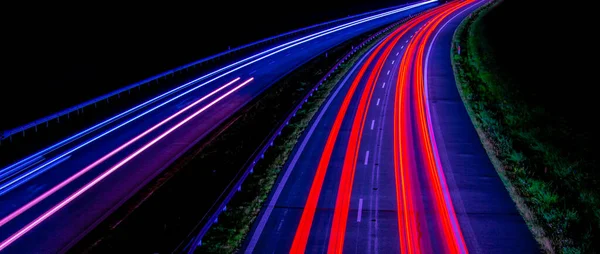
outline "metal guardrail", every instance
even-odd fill
[[[220,204],[214,210],[214,204],[211,210],[214,211],[208,219],[204,219],[197,224],[194,230],[195,232],[199,227],[199,232],[190,234],[184,242],[186,244],[182,251],[192,254],[198,246],[202,245],[202,239],[213,224],[218,222],[218,216],[226,210],[227,205],[237,191],[241,191],[241,186],[249,175],[253,173],[253,169],[259,160],[263,158],[269,147],[273,146],[275,139],[280,136],[283,129],[288,125],[291,120],[319,87],[345,62],[351,57],[360,49],[377,37],[398,25],[405,22],[410,19],[421,14],[421,12],[393,23],[375,34],[366,39],[348,53],[332,67],[328,73],[320,80],[316,84],[297,106],[289,113],[285,120],[281,123],[279,127],[270,133],[270,137],[264,141],[260,146],[261,148],[255,151],[246,165],[244,166],[245,170],[238,172],[233,181],[229,183],[225,190],[219,197],[219,200],[228,189],[229,191]],[[234,184],[235,179],[238,179]]]
[[[205,62],[243,50],[263,44],[271,42],[278,39],[310,31],[318,28],[322,28],[351,19],[405,6],[411,3],[395,6],[363,13],[302,28],[274,36],[247,44],[207,57],[198,60],[182,66],[153,76],[140,81],[104,95],[87,101],[58,112],[36,120],[29,123],[9,130],[0,131],[0,141],[11,138],[14,134],[22,133],[24,137],[26,130],[33,128],[37,131],[37,126],[55,120],[60,121],[60,117],[67,116],[74,112],[80,113],[84,108],[105,100],[108,102],[111,97],[116,96],[122,93],[152,82],[157,81],[161,78],[165,78],[176,73],[190,68]]]

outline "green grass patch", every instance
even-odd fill
[[[484,20],[487,14],[494,11],[501,1],[496,1],[479,9],[463,22],[456,31],[453,42],[452,58],[458,87],[469,114],[496,168],[536,238],[547,252],[570,253],[595,253],[600,251],[594,243],[600,241],[600,202],[597,167],[593,161],[587,157],[569,150],[573,142],[571,130],[569,123],[551,115],[543,106],[526,102],[529,95],[518,89],[514,77],[504,69],[497,65],[495,51],[484,34],[494,31],[485,31],[486,27]]]

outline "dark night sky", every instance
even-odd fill
[[[309,0],[296,2],[280,1],[274,4],[267,1],[215,1],[207,5],[205,0],[192,4],[171,2],[153,3],[148,2],[137,5],[111,5],[88,2],[73,5],[50,3],[33,5],[29,2],[5,7],[7,22],[3,23],[2,74],[0,112],[2,119],[0,129],[14,121],[32,120],[32,113],[37,118],[134,82],[203,57],[226,50],[228,46],[240,45],[283,32],[325,21],[371,10],[405,3],[407,0],[370,0],[326,1]],[[20,107],[38,107],[43,105],[43,110],[25,110]]]
[[[304,26],[392,5],[404,4],[407,0],[335,0],[279,1],[273,4],[268,1],[249,1],[198,1],[192,4],[172,2],[119,5],[93,2],[81,2],[75,5],[50,2],[35,5],[31,2],[3,3],[2,42],[0,58],[2,62],[0,88],[0,130],[14,122],[30,120],[96,96],[208,55],[226,50],[228,46],[239,45]],[[570,101],[594,101],[596,78],[591,75],[595,72],[588,61],[595,61],[598,52],[593,38],[594,28],[590,28],[594,16],[582,13],[593,10],[565,2],[508,0],[519,4],[521,13],[511,17],[512,21],[500,26],[506,28],[512,49],[519,57],[520,69],[536,83],[544,83],[548,87],[539,92],[567,93],[558,102],[564,104]],[[594,104],[582,106],[591,110],[597,108]],[[28,112],[24,107],[32,107]]]

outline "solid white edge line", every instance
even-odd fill
[[[439,176],[446,178],[441,164],[440,157],[438,153],[437,146],[435,139],[435,132],[433,132],[431,121],[431,114],[429,105],[428,92],[428,67],[429,59],[432,47],[437,38],[439,34],[446,26],[449,23],[458,16],[467,11],[478,5],[474,4],[468,7],[454,15],[443,24],[436,32],[429,45],[425,59],[424,74],[425,99],[427,103],[425,103],[426,107],[428,124],[428,128],[431,135],[430,141],[433,147],[435,147],[434,152],[434,156],[437,167],[437,171]],[[457,217],[455,213],[455,217],[451,216],[451,222],[455,235],[457,231],[462,233],[462,229],[459,224]],[[447,201],[452,199],[449,195],[449,190],[446,181],[444,181],[446,191],[443,192],[444,199]],[[461,245],[461,253],[465,253],[468,251],[467,246],[463,246]],[[472,238],[476,246],[475,247],[478,253],[479,248],[478,243],[476,238]],[[466,223],[470,224],[467,219]],[[465,245],[466,245],[466,239],[465,240]]]

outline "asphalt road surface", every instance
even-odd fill
[[[367,53],[341,82],[321,109],[293,153],[254,225],[243,247],[246,253],[468,253],[539,253],[538,246],[500,180],[482,146],[457,91],[450,59],[451,39],[456,28],[462,20],[485,1],[467,0],[447,3],[423,13],[398,28]]]

